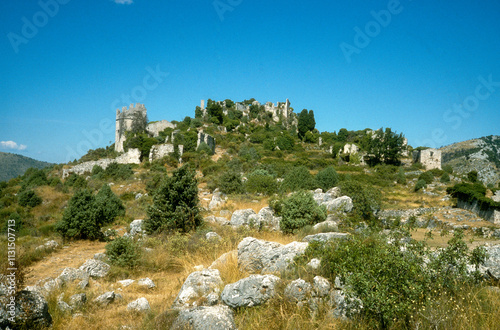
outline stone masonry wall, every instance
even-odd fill
[[[480,217],[494,224],[500,224],[500,211],[496,209],[491,208],[487,210],[481,210],[479,207],[477,202],[469,203],[466,201],[459,199],[458,199],[457,203],[457,207],[467,210],[476,214]]]

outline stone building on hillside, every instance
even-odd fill
[[[147,111],[143,104],[136,103],[135,107],[132,103],[129,108],[123,107],[121,111],[117,108],[116,115],[116,122],[115,145],[115,151],[120,152],[124,151],[123,143],[125,142],[126,138],[126,132],[136,130],[145,130],[147,123]]]
[[[413,163],[420,163],[424,166],[426,170],[437,169],[441,169],[442,159],[441,151],[436,149],[428,148],[430,149],[418,150],[413,151]]]

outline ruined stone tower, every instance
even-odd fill
[[[420,163],[424,166],[426,170],[437,169],[441,169],[441,165],[442,159],[441,150],[429,148],[430,149],[418,150],[413,151],[413,163]]]
[[[143,128],[144,130],[147,123],[147,111],[144,105],[138,103],[134,106],[132,103],[129,108],[123,107],[121,111],[117,108],[116,115],[116,123],[115,146],[115,151],[119,152],[123,152],[124,150],[123,144],[126,139],[126,132],[131,131],[139,127],[145,126]]]

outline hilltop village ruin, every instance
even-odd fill
[[[147,122],[147,110],[144,104],[137,103],[116,110],[116,126],[114,150],[120,155],[115,158],[107,158],[80,163],[72,167],[63,169],[63,178],[68,177],[71,173],[82,174],[91,172],[94,166],[98,166],[104,169],[112,163],[127,164],[141,164],[141,152],[136,148],[131,148],[126,149],[124,145],[127,139],[127,133],[143,128],[150,137],[158,138],[165,129],[171,129],[172,133],[166,137],[163,143],[153,145],[149,153],[148,161],[152,162],[174,153],[176,149],[174,143],[175,134],[179,133],[175,124],[167,120]],[[241,112],[243,117],[250,118],[250,105],[261,107],[272,119],[276,123],[280,122],[285,123],[287,127],[297,126],[298,121],[290,102],[287,98],[286,101],[274,103],[268,102],[262,105],[259,101],[254,101],[250,104],[235,102],[233,108]],[[434,169],[441,169],[441,151],[435,149],[415,150],[412,155],[414,163],[421,163],[427,170]],[[197,129],[198,138],[196,145],[197,149],[204,142],[214,153],[216,146],[216,138],[204,132],[203,126]],[[358,154],[360,150],[358,146],[348,142],[338,153],[344,155]],[[200,106],[196,108],[205,116],[207,112],[207,107],[204,100],[200,101]],[[226,116],[228,111],[226,101],[217,101]],[[184,145],[177,145],[178,154],[182,156],[184,149]],[[220,130],[225,133],[225,127],[221,126]],[[333,153],[331,146],[326,152]],[[361,154],[361,164],[365,164],[363,158]],[[322,145],[321,137],[318,143]],[[407,139],[404,144],[407,145]]]

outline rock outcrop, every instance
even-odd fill
[[[222,301],[227,305],[234,308],[243,307],[250,307],[259,305],[265,302],[275,295],[276,292],[275,287],[280,279],[279,277],[272,275],[251,275],[248,277],[240,280],[234,283],[226,285],[221,296]]]
[[[219,270],[215,269],[206,269],[194,272],[190,274],[184,283],[171,308],[178,309],[182,309],[204,305],[213,305],[217,304],[219,300],[220,290],[223,284]]]
[[[185,329],[202,330],[231,330],[236,329],[234,321],[234,312],[229,307],[222,305],[218,305],[216,306],[202,306],[180,311],[178,316],[172,325],[170,329],[181,330]]]

